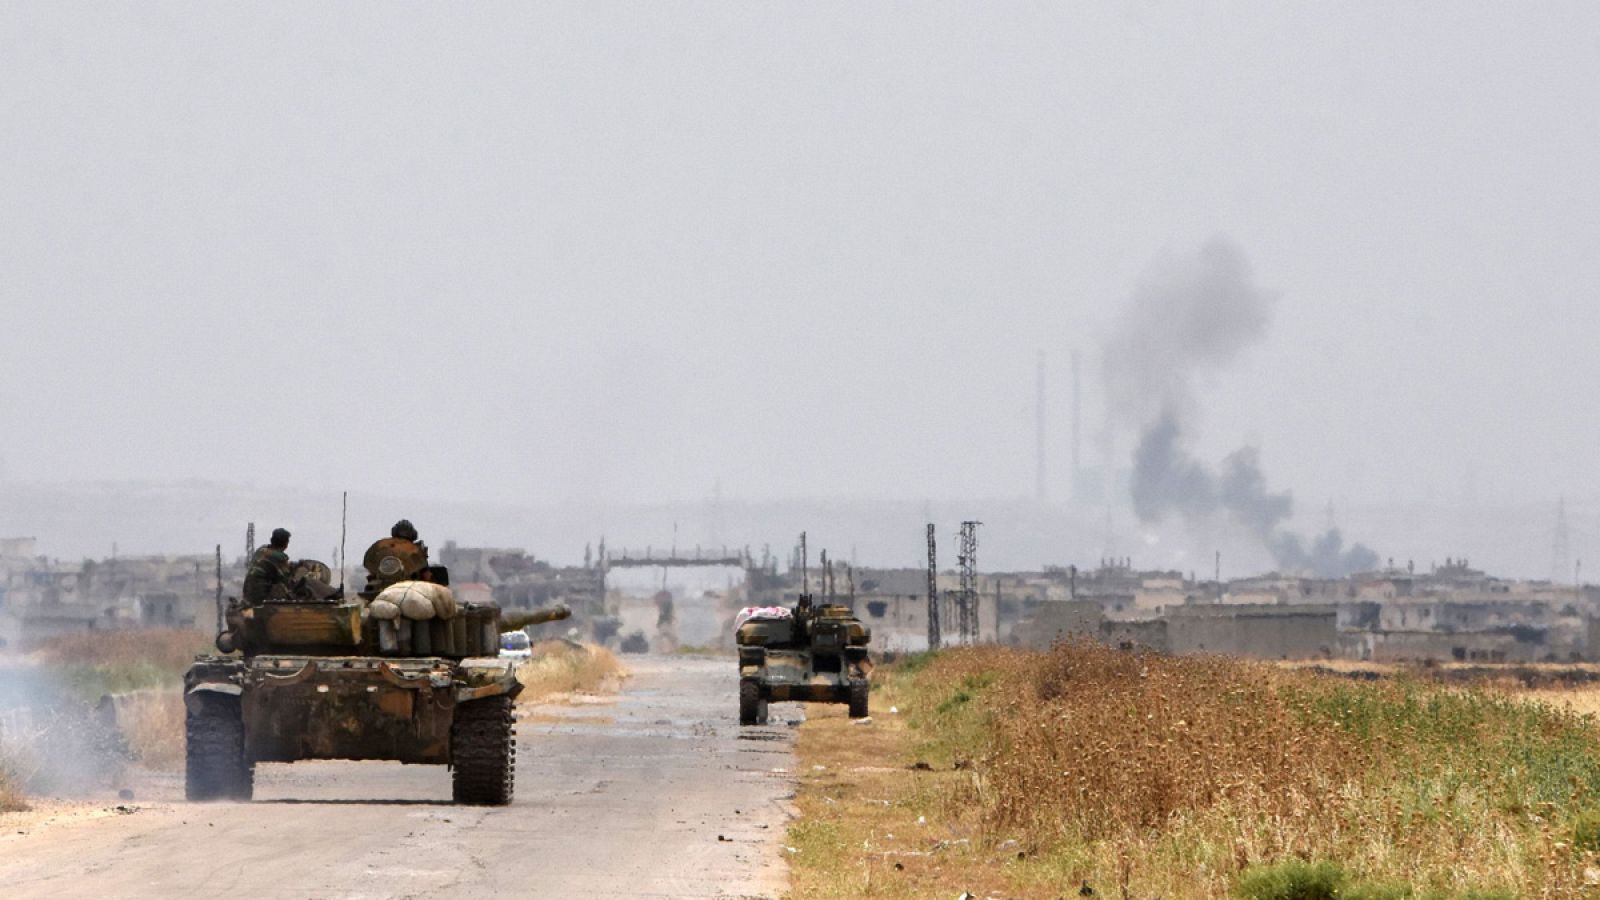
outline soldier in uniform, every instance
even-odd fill
[[[377,541],[368,550],[362,561],[369,574],[364,594],[371,595],[394,583],[407,580],[432,580],[432,572],[429,567],[428,548],[419,538],[418,532],[409,520],[401,519],[391,529],[391,537]]]
[[[391,538],[412,542],[420,550],[425,561],[428,555],[427,545],[420,539],[418,531],[408,519],[401,519],[394,524],[391,529]]]
[[[291,534],[285,529],[276,527],[271,534],[269,543],[257,549],[253,555],[245,577],[242,593],[245,604],[256,605],[270,599],[283,599],[288,597],[293,577],[293,569],[287,551]]]
[[[428,569],[429,562],[429,548],[420,538],[417,529],[408,519],[401,519],[394,524],[391,529],[392,538],[411,542],[421,554],[422,560],[422,568],[411,574],[414,579],[432,581],[431,573]]]

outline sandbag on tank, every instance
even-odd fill
[[[392,620],[401,616],[401,609],[394,603],[385,599],[376,599],[368,605],[369,616],[381,620]]]
[[[459,605],[448,587],[430,582],[414,581],[403,581],[390,586],[381,591],[373,602],[374,606],[381,602],[387,602],[397,606],[406,618],[422,622],[434,618],[451,619],[459,613]]]
[[[390,586],[381,591],[374,602],[388,601],[398,607],[405,618],[418,621],[434,618],[435,610],[431,589],[432,585],[424,582],[404,581]]]
[[[427,585],[433,589],[433,602],[436,618],[448,620],[453,618],[459,613],[459,605],[449,587],[436,584]]]

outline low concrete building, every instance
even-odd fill
[[[1297,659],[1330,658],[1338,649],[1337,612],[1334,606],[1306,604],[1222,604],[1182,606],[1166,611],[1167,634],[1170,651],[1177,654],[1209,653],[1268,659]]]

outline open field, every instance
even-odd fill
[[[211,635],[191,629],[141,629],[68,635],[48,640],[31,654],[32,658],[51,671],[55,683],[67,689],[78,700],[93,703],[106,694],[169,686],[178,683],[196,655],[216,652]]]
[[[1062,646],[1049,653],[980,648],[909,659],[878,671],[872,724],[852,725],[829,709],[815,707],[797,746],[803,780],[796,803],[802,818],[791,828],[795,896],[953,896],[965,889],[981,896],[1057,897],[1089,887],[1099,895],[1170,898],[1319,896],[1317,884],[1344,897],[1600,896],[1600,723],[1541,693],[1532,702],[1498,687],[1438,686],[1407,679],[1365,682],[1225,659],[1155,657],[1086,646]]]

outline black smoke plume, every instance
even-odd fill
[[[1195,457],[1185,444],[1185,423],[1198,417],[1194,378],[1222,369],[1247,347],[1264,337],[1275,297],[1257,287],[1239,249],[1218,238],[1204,246],[1193,259],[1164,258],[1142,279],[1106,348],[1106,380],[1115,418],[1140,434],[1133,458],[1131,500],[1140,521],[1152,523],[1174,516],[1200,526],[1224,515],[1259,539],[1281,570],[1334,577],[1375,568],[1379,557],[1360,543],[1346,549],[1340,532],[1333,528],[1309,542],[1285,528],[1294,511],[1292,493],[1270,490],[1256,450],[1247,446],[1228,455],[1217,470]]]

